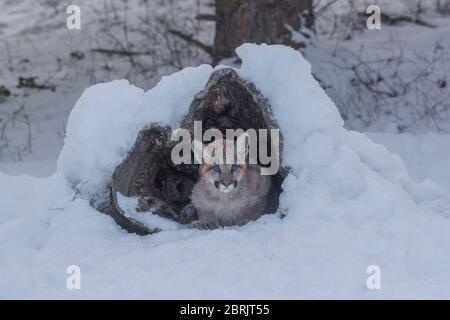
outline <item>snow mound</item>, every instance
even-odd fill
[[[203,65],[196,68],[187,68],[168,77],[164,77],[154,88],[146,93],[130,84],[127,80],[120,80],[94,85],[84,91],[69,116],[64,146],[57,163],[58,171],[64,174],[67,178],[78,190],[92,199],[101,201],[104,197],[105,187],[111,176],[114,169],[123,159],[133,144],[139,131],[147,124],[153,122],[175,125],[187,111],[195,93],[201,90],[208,79],[212,69],[209,65]]]
[[[449,297],[450,273],[448,266],[450,259],[450,196],[431,183],[416,183],[409,175],[401,159],[362,134],[346,130],[335,106],[311,75],[311,67],[297,51],[283,46],[245,44],[236,50],[243,63],[237,71],[240,77],[254,83],[271,104],[284,138],[283,164],[291,169],[283,184],[279,207],[288,214],[282,221],[275,215],[268,215],[246,226],[207,231],[182,228],[170,224],[160,233],[144,238],[123,232],[109,217],[100,214],[88,204],[90,200],[101,198],[115,166],[123,159],[143,125],[153,121],[177,127],[195,94],[202,89],[213,70],[209,65],[186,69],[166,78],[145,94],[124,80],[93,86],[85,91],[70,116],[65,145],[58,162],[58,173],[42,183],[28,210],[21,211],[14,200],[10,201],[11,210],[17,210],[15,215],[0,216],[0,243],[6,244],[0,250],[0,273],[14,276],[0,279],[0,289],[10,288],[14,283],[14,290],[1,290],[0,296],[39,297],[62,297],[208,298],[372,298]],[[71,264],[79,264],[84,278],[82,290],[67,291],[65,268]],[[367,267],[374,264],[382,269],[382,290],[372,292],[366,288]],[[133,199],[122,199],[123,206],[129,206]],[[74,197],[73,186],[78,190]]]

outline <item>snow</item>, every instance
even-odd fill
[[[126,217],[139,221],[154,228],[162,230],[179,230],[183,226],[175,222],[158,216],[149,212],[139,212],[135,209],[138,208],[138,197],[127,197],[118,192],[116,193],[117,203],[124,213]]]
[[[86,89],[71,112],[68,122],[64,147],[58,161],[58,171],[63,173],[72,184],[82,186],[86,191],[103,190],[106,186],[106,181],[111,175],[114,168],[120,163],[136,136],[136,131],[132,131],[132,125],[138,111],[141,106],[143,91],[129,84],[127,80],[118,80],[108,83],[98,84]]]
[[[298,52],[286,47],[246,44],[237,49],[243,65],[237,71],[242,78],[253,82],[270,101],[284,137],[283,164],[291,169],[284,183],[279,206],[287,216],[281,220],[278,215],[268,215],[246,226],[209,231],[163,226],[160,233],[144,237],[128,234],[117,226],[111,218],[96,211],[88,202],[103,194],[113,168],[122,160],[141,127],[152,120],[176,127],[192,98],[204,85],[213,69],[207,66],[186,69],[164,79],[156,86],[145,93],[123,80],[93,86],[86,90],[75,106],[69,118],[67,135],[55,175],[45,179],[36,179],[24,176],[10,177],[0,174],[0,200],[6,200],[0,215],[0,298],[221,298],[225,299],[258,298],[449,298],[450,274],[448,267],[450,256],[450,197],[448,191],[428,180],[418,183],[409,174],[401,158],[380,145],[374,143],[364,134],[346,130],[335,106],[311,75],[310,65]],[[67,290],[66,285],[66,267],[79,264],[82,274],[82,290]],[[382,289],[371,291],[366,288],[366,267],[376,264],[382,271]],[[124,207],[131,207],[133,199],[121,199]]]
[[[448,192],[450,192],[450,135],[433,133],[429,132],[424,134],[412,134],[406,133],[401,135],[385,133],[368,133],[369,137],[376,142],[384,145],[390,151],[399,154],[406,165],[410,173],[414,174],[414,178],[418,181],[429,179]]]
[[[118,80],[107,83],[97,84],[86,89],[74,107],[69,116],[64,146],[58,161],[58,171],[63,173],[73,185],[78,186],[79,191],[96,201],[102,201],[104,197],[104,191],[114,169],[126,155],[133,144],[140,129],[150,122],[155,122],[165,124],[174,124],[176,120],[181,120],[182,115],[186,113],[195,93],[201,90],[206,82],[212,70],[211,66],[203,65],[196,68],[187,68],[168,77],[163,77],[159,83],[151,90],[145,93],[140,89],[129,84],[128,80]]]

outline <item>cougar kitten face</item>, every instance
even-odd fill
[[[216,164],[212,165],[202,165],[200,169],[200,175],[212,186],[218,190],[224,193],[229,193],[237,188],[244,175],[244,171],[247,169],[246,165],[230,164]]]
[[[225,226],[239,225],[258,218],[263,212],[271,182],[270,177],[261,175],[259,166],[247,164],[243,160],[247,155],[247,149],[238,143],[236,147],[232,140],[220,139],[205,146],[194,141],[194,153],[197,149],[197,154],[202,155],[202,148],[211,148],[206,151],[214,151],[210,153],[206,152],[206,163],[200,165],[199,174],[199,179],[194,186],[191,196],[192,203],[197,213],[199,219],[194,223],[196,227],[210,229]],[[235,160],[229,158],[226,162],[223,151],[227,145],[229,150],[235,150],[237,156]],[[202,163],[200,155],[196,160]],[[241,160],[237,161],[241,155]]]

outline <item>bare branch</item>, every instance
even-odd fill
[[[200,21],[216,21],[216,16],[213,14],[199,14],[195,16],[195,20],[196,19]]]
[[[178,30],[170,29],[169,28],[169,33],[178,37],[184,40],[188,43],[196,47],[201,49],[207,53],[212,56],[213,55],[212,50],[212,46],[207,45],[200,41],[196,39],[194,39],[192,35],[188,35]]]
[[[102,53],[103,54],[116,55],[129,56],[146,55],[150,54],[149,52],[145,51],[140,52],[138,51],[134,51],[123,49],[114,49],[98,48],[94,48],[96,49],[91,49],[92,52]]]

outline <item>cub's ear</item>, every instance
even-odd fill
[[[196,164],[202,164],[203,162],[203,151],[206,147],[201,141],[195,140],[192,143],[192,149],[194,153],[194,159]]]

